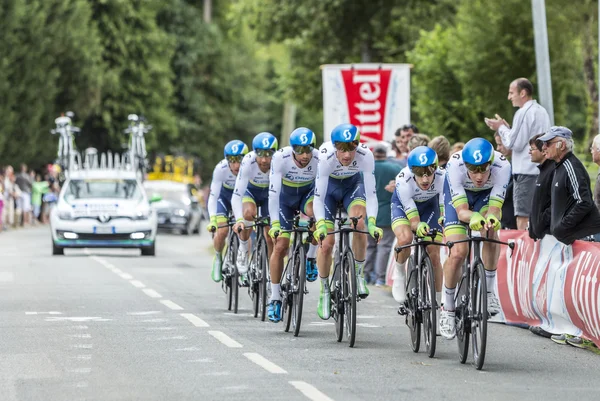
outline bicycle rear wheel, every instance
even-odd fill
[[[257,258],[257,253],[255,248],[251,254],[250,261],[250,266],[248,270],[247,281],[248,279],[248,292],[253,304],[253,314],[255,318],[258,316],[260,310],[259,305],[259,285],[257,281],[257,265],[258,267]]]
[[[289,332],[291,326],[292,320],[292,315],[293,299],[291,291],[293,279],[291,275],[292,265],[293,261],[291,257],[287,262],[284,268],[281,279],[282,301],[282,319],[284,322],[284,331]]]
[[[293,299],[291,312],[294,330],[294,336],[297,337],[300,331],[303,307],[303,302],[306,279],[306,259],[305,248],[301,245],[299,245],[297,254],[294,256],[293,271],[291,283],[292,299]]]
[[[457,290],[455,296],[455,300],[456,310],[455,308],[456,333],[459,355],[459,359],[460,363],[465,364],[468,354],[470,329],[469,308],[468,306],[469,302],[469,282],[468,263],[466,260],[463,266],[463,272],[459,281]]]
[[[411,255],[408,259],[407,262],[406,298],[405,305],[407,314],[406,315],[406,323],[409,329],[411,340],[411,345],[414,352],[417,353],[420,348],[421,327],[420,320],[420,315],[418,305],[418,295],[419,291],[418,284],[418,271]]]
[[[344,261],[343,268],[345,279],[343,283],[345,297],[344,298],[344,309],[346,320],[347,333],[350,347],[354,347],[356,336],[356,314],[357,292],[357,279],[354,256],[349,248],[344,257]]]
[[[481,370],[483,366],[485,358],[487,338],[487,322],[488,318],[487,305],[487,289],[484,266],[479,259],[474,266],[471,287],[471,300],[470,305],[473,318],[471,322],[472,346],[474,363],[477,370]]]
[[[235,235],[234,237],[230,237],[225,252],[225,259],[226,271],[224,271],[224,285],[226,294],[226,298],[227,310],[231,311],[234,304],[234,285],[232,285],[233,281],[234,271],[238,272],[236,267],[237,248],[238,244],[237,243]],[[237,293],[237,286],[235,286],[236,290]]]
[[[258,264],[257,267],[260,272],[259,289],[258,287],[259,299],[259,306],[261,318],[261,321],[265,321],[266,315],[267,291],[267,286],[268,282],[267,277],[267,252],[266,241],[261,234],[258,245],[257,252],[257,260]]]
[[[429,257],[426,253],[422,261],[421,280],[420,296],[421,294],[421,310],[423,333],[423,337],[428,355],[431,359],[434,357],[436,349],[436,331],[437,327],[436,312],[436,303],[433,267]]]
[[[339,258],[339,254],[336,253],[336,260],[334,266],[334,272],[330,287],[331,295],[332,315],[335,321],[337,343],[342,341],[344,332],[344,295],[342,292],[342,282],[343,278],[342,269],[342,264]]]

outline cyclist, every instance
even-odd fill
[[[368,216],[367,228],[371,236],[381,238],[384,231],[376,226],[376,218],[378,210],[374,173],[374,156],[365,144],[360,144],[360,133],[356,126],[349,124],[341,124],[334,128],[331,134],[331,141],[323,143],[320,148],[318,171],[315,187],[314,211],[317,222],[314,237],[319,241],[321,236],[325,236],[317,257],[317,262],[320,279],[320,293],[317,312],[320,318],[329,319],[331,310],[330,290],[328,282],[332,260],[332,253],[335,239],[333,235],[327,236],[328,231],[333,231],[336,208],[340,201],[350,217]],[[362,298],[366,298],[369,294],[363,274],[367,242],[364,234],[354,233],[352,247],[356,261],[357,281],[357,293]],[[365,230],[364,219],[359,219],[356,229]]]
[[[260,217],[268,217],[269,172],[271,165],[272,158],[278,147],[278,141],[273,135],[267,132],[262,132],[255,136],[252,142],[253,151],[249,152],[242,161],[239,173],[236,180],[232,201],[232,207],[237,222],[234,228],[236,233],[241,229],[239,233],[240,243],[237,258],[237,267],[240,275],[246,274],[248,267],[248,240],[251,234],[249,230],[244,230],[245,226],[255,219],[259,206],[261,210]],[[269,255],[272,248],[272,240],[267,234],[268,229],[265,233]]]
[[[227,223],[231,208],[231,200],[235,183],[243,157],[248,153],[248,148],[246,144],[239,140],[232,140],[225,145],[224,150],[224,159],[217,164],[213,172],[208,203],[208,209],[210,221],[207,227],[209,232],[216,232],[213,241],[215,253],[211,275],[212,279],[216,282],[222,281],[222,253],[229,229],[226,227],[218,229],[219,224]]]
[[[445,241],[455,241],[467,238],[465,221],[473,231],[479,231],[481,235],[497,239],[500,227],[501,211],[511,174],[511,165],[502,154],[494,150],[490,142],[482,138],[474,138],[467,142],[463,150],[453,154],[447,166],[447,172],[444,190],[445,214]],[[455,305],[454,298],[461,267],[468,253],[468,243],[461,243],[454,246],[444,265],[443,309],[440,314],[440,332],[446,339],[452,339],[456,335],[455,320]],[[485,242],[482,249],[482,257],[486,271],[488,314],[495,315],[500,311],[500,305],[495,293],[496,267],[499,256],[499,245]]]
[[[434,241],[441,242],[443,237],[442,228],[439,222],[440,218],[443,214],[443,191],[446,172],[438,168],[438,156],[434,150],[426,146],[418,146],[409,153],[407,160],[408,165],[400,172],[396,178],[395,190],[391,201],[392,227],[397,239],[397,246],[409,245],[413,239],[413,231],[420,238],[424,238],[431,228],[439,230]],[[408,247],[398,254],[395,266],[399,284],[394,284],[393,294],[396,301],[402,304],[405,300],[405,287],[406,273],[404,265],[411,252]],[[427,251],[433,264],[436,292],[436,299],[439,305],[441,301],[442,271],[440,259],[439,246],[428,246]]]
[[[290,146],[281,149],[272,157],[269,199],[269,207],[271,222],[271,227],[269,234],[276,242],[270,259],[271,295],[268,311],[269,320],[277,322],[281,321],[281,306],[280,281],[283,269],[283,261],[288,251],[290,240],[290,233],[281,233],[281,230],[291,230],[296,211],[300,211],[309,216],[313,216],[314,181],[316,177],[318,165],[318,151],[315,147],[316,141],[316,135],[310,129],[302,127],[294,130],[290,136]],[[307,255],[306,270],[307,280],[311,282],[316,280],[318,273],[315,259],[317,250],[317,245],[310,244]]]

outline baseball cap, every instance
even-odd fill
[[[558,137],[568,139],[572,139],[572,131],[566,127],[560,126],[552,126],[545,134],[538,138],[538,141],[545,142],[549,141],[554,138]]]

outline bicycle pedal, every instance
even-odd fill
[[[404,306],[405,305],[400,305],[397,313],[402,316],[404,316],[408,315],[408,312]]]

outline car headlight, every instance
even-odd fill
[[[147,220],[150,216],[151,211],[149,210],[138,210],[134,216],[134,220]]]
[[[173,210],[173,215],[178,216],[184,217],[186,215],[186,211],[183,209],[175,209],[177,210]]]
[[[69,211],[59,211],[58,214],[58,218],[62,220],[74,220],[74,218],[71,212]]]

